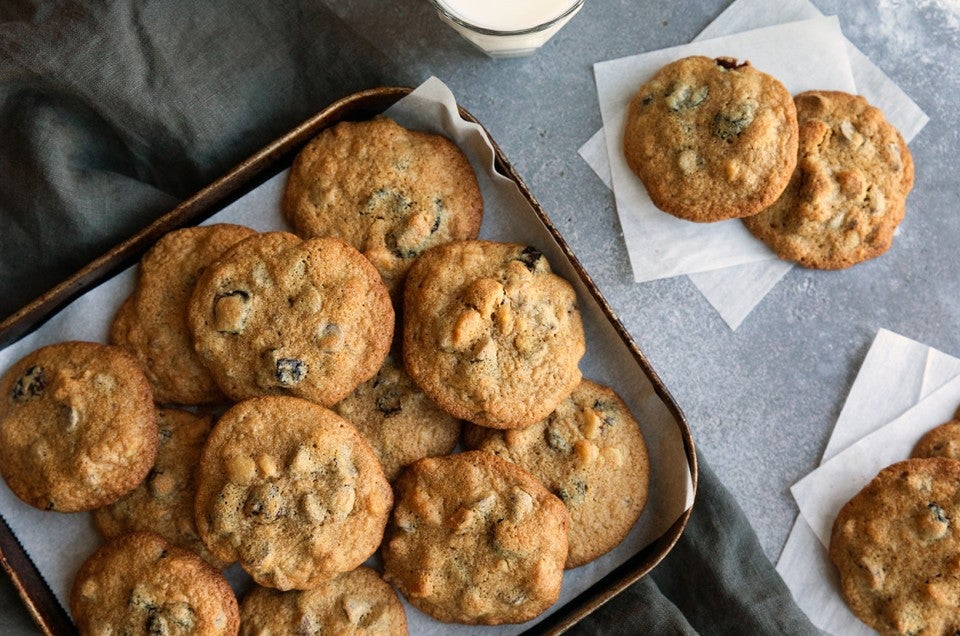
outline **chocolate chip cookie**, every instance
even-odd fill
[[[199,533],[210,551],[222,561],[238,561],[258,584],[283,590],[313,588],[338,573],[353,570],[379,547],[392,503],[392,491],[372,450],[351,425],[328,409],[300,398],[272,396],[250,399],[234,405],[219,420],[208,438],[197,473],[196,517]]]
[[[485,241],[462,241],[442,245],[425,252],[411,268],[405,290],[403,340],[404,361],[411,377],[434,402],[455,416],[491,428],[519,428],[530,425],[547,416],[580,382],[579,362],[585,351],[584,332],[573,286],[552,272],[546,257],[533,246]]]
[[[196,552],[215,567],[221,569],[228,564],[209,553],[197,533],[194,517],[194,500],[196,489],[194,472],[208,434],[213,424],[212,416],[194,414],[184,410],[161,408],[158,413],[159,445],[155,462],[145,479],[132,491],[114,503],[93,512],[94,521],[99,531],[108,539],[133,531],[151,531],[159,534],[173,544]]]
[[[45,346],[30,353],[13,365],[0,380],[0,471],[12,491],[25,502],[40,509],[70,512],[92,509],[109,504],[136,487],[153,465],[157,447],[157,418],[149,383],[134,357],[121,348],[92,342],[70,341]]]
[[[394,312],[388,293],[374,267],[357,251],[336,238],[301,239],[290,233],[268,232],[242,240],[206,269],[196,285],[189,307],[188,321],[197,351],[223,391],[235,401],[261,395],[285,395],[305,398],[327,406],[334,404],[376,373],[390,349],[394,326]]]
[[[358,387],[351,395],[336,404],[333,409],[357,428],[360,433],[371,446],[380,460],[388,480],[393,481],[404,466],[424,457],[449,454],[455,448],[460,436],[461,422],[435,405],[416,385],[402,367],[395,362],[392,356],[388,356],[383,365],[374,377]]]
[[[806,267],[821,269],[841,269],[881,255],[890,248],[895,230],[904,216],[906,198],[913,185],[914,171],[912,156],[901,135],[885,118],[882,112],[862,97],[841,92],[809,91],[795,97],[800,127],[799,157],[796,170],[781,197],[767,209],[744,221],[749,230],[784,259],[794,261]]]
[[[374,264],[390,290],[400,290],[405,275],[415,258],[427,248],[452,240],[476,238],[482,220],[482,198],[476,177],[467,159],[454,143],[439,135],[406,129],[383,115],[368,121],[340,123],[323,131],[299,153],[291,169],[282,202],[283,213],[302,237],[331,236],[340,238],[360,251]]]
[[[70,610],[81,634],[233,635],[238,633],[239,613],[237,600],[228,582],[222,575],[194,553],[172,545],[157,534],[138,532],[117,537],[103,546],[87,559],[77,573],[70,596]]]
[[[665,66],[640,88],[630,103],[624,132],[623,149],[628,165],[641,179],[652,201],[658,208],[682,219],[698,222],[711,222],[754,215],[773,203],[786,187],[797,161],[798,127],[795,107],[789,92],[778,80],[756,69],[747,62],[740,63],[735,59],[693,56],[680,59]]]
[[[830,556],[840,575],[841,592],[847,604],[860,620],[883,634],[953,634],[960,630],[960,462],[944,458],[914,458],[886,467],[862,490],[842,508],[833,526],[829,550]]]
[[[395,591],[372,569],[362,566],[355,570],[338,575],[310,590],[281,592],[270,588],[256,587],[245,596],[240,607],[242,636],[253,636],[293,634],[313,634],[405,636],[408,632],[404,609]]]
[[[564,502],[570,515],[569,544],[566,568],[578,567],[606,553],[623,540],[643,510],[648,494],[649,465],[646,447],[639,425],[622,399],[610,388],[585,380],[547,418],[529,427],[503,431],[468,425],[464,437],[467,447],[492,453],[519,465],[531,473]]]
[[[236,242],[255,234],[254,230],[239,225],[217,224],[175,230],[163,236],[146,254],[140,262],[137,286],[121,307],[111,324],[110,341],[129,350],[137,357],[153,388],[154,398],[158,403],[187,405],[210,404],[227,401],[194,349],[187,323],[187,308],[196,280],[205,268]]]
[[[425,458],[406,468],[395,484],[397,501],[382,549],[386,580],[398,588],[412,605],[441,621],[477,624],[519,623],[535,618],[558,599],[567,548],[567,512],[560,500],[546,490],[533,476],[518,466],[488,453],[471,451],[439,458]]]

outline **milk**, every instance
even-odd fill
[[[496,57],[526,55],[533,52],[548,40],[580,10],[583,0],[432,0],[441,18],[469,41],[491,56]]]
[[[455,16],[474,26],[497,31],[516,31],[525,30],[554,20],[575,4],[575,0],[441,0],[437,2]]]

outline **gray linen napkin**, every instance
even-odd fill
[[[248,0],[196,3],[117,1],[36,2],[9,0],[0,4],[0,317],[10,314],[223,173],[257,149],[339,97],[363,88],[381,85],[415,85],[419,80],[406,76],[320,3],[307,0]],[[700,457],[700,486],[690,525],[673,551],[652,575],[628,589],[575,628],[575,633],[715,634],[812,634],[816,631],[798,609],[763,552],[739,507]],[[37,632],[6,577],[0,577],[0,634]]]

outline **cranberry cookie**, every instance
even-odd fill
[[[81,634],[158,634],[212,636],[238,634],[239,612],[237,600],[227,580],[196,554],[172,545],[157,534],[139,532],[120,536],[107,543],[87,559],[77,573],[70,596],[70,610]]]
[[[455,416],[491,428],[523,428],[547,416],[580,382],[579,362],[585,352],[584,332],[574,290],[567,281],[553,273],[545,256],[533,246],[485,241],[462,241],[442,245],[423,253],[410,271],[405,289],[403,341],[404,362],[412,378],[434,402]]]
[[[394,313],[389,295],[374,267],[357,251],[336,238],[301,239],[290,233],[269,232],[242,240],[206,269],[196,286],[190,303],[188,319],[197,351],[224,392],[235,401],[262,395],[286,395],[308,399],[327,406],[334,404],[376,373],[390,349],[394,326]]]
[[[153,465],[157,447],[157,417],[149,384],[136,359],[122,348],[92,342],[70,341],[45,346],[32,352],[13,365],[0,380],[0,472],[13,492],[25,502],[40,509],[70,512],[93,509],[113,502],[137,486]]]
[[[482,198],[476,177],[467,159],[455,144],[439,135],[406,129],[383,115],[368,121],[340,123],[323,131],[300,152],[291,169],[282,202],[283,213],[302,237],[334,236],[343,240],[357,249],[374,264],[388,287],[399,292],[405,275],[415,258],[427,248],[452,240],[476,238],[482,220]]]
[[[242,636],[254,636],[296,634],[333,634],[347,636],[406,636],[407,630],[405,611],[395,591],[372,569],[362,566],[354,570],[338,575],[310,590],[281,592],[270,588],[256,587],[245,596],[240,607]]]
[[[646,503],[649,477],[649,464],[646,446],[638,424],[621,398],[610,388],[585,380],[548,417],[529,427],[503,431],[468,425],[464,436],[467,447],[492,453],[517,464],[529,471],[565,504],[570,515],[569,546],[566,568],[578,567],[604,554],[620,543],[634,525]]]
[[[246,400],[235,405],[220,418],[207,440],[197,473],[196,519],[199,533],[209,550],[222,561],[238,561],[258,584],[283,590],[308,589],[363,563],[379,547],[392,503],[391,488],[374,453],[352,426],[328,409],[299,398],[272,396]]]
[[[196,405],[223,402],[227,400],[194,349],[187,323],[187,308],[196,281],[203,270],[235,243],[254,234],[254,230],[239,225],[218,224],[175,230],[162,237],[146,254],[140,262],[137,286],[121,307],[111,324],[110,341],[131,351],[140,362],[152,386],[155,401],[162,404]]]
[[[887,122],[881,111],[871,105],[862,97],[840,92],[809,91],[795,97],[801,133],[797,167],[783,195],[765,211],[743,221],[749,230],[784,259],[794,261],[806,267],[821,269],[841,269],[881,255],[890,248],[895,230],[904,216],[906,198],[913,185],[914,167],[911,154],[899,132]]]
[[[637,93],[630,103],[623,141],[624,154],[629,166],[640,178],[654,204],[659,208],[681,219],[698,222],[710,222],[753,215],[773,203],[786,187],[797,161],[798,129],[796,111],[791,95],[778,80],[757,70],[747,62],[739,63],[735,59],[691,56],[663,66]]]
[[[397,502],[382,550],[385,566],[385,579],[399,589],[414,606],[441,621],[474,624],[522,623],[540,614],[558,599],[566,555],[568,514],[561,501],[545,489],[531,474],[514,464],[485,452],[472,451],[439,458],[425,458],[406,468],[396,483]]]
[[[897,463],[884,469],[842,508],[833,526],[829,554],[840,575],[841,592],[848,606],[863,622],[883,634],[953,634],[960,630],[960,462],[944,458],[916,458]]]

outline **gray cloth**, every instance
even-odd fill
[[[375,85],[414,85],[418,79],[406,77],[318,2],[287,0],[229,2],[229,12],[218,2],[6,2],[0,6],[0,316],[12,312],[204,186],[257,149],[339,97]],[[673,551],[653,573],[601,608],[576,628],[575,633],[724,634],[804,634],[816,632],[795,605],[759,545],[741,510],[701,459],[701,482],[691,523]],[[36,631],[5,577],[0,588],[0,633],[11,634]]]

